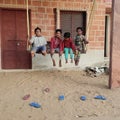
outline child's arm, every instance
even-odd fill
[[[50,51],[53,52],[53,39],[55,38],[51,38],[50,43]]]
[[[89,43],[85,36],[83,36],[84,43],[87,44]]]
[[[34,41],[34,36],[28,41],[29,45],[33,45]]]

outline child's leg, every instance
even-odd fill
[[[75,64],[77,66],[78,66],[80,59],[80,54],[81,54],[79,50],[78,53],[76,57]]]
[[[35,52],[33,51],[31,51],[31,57],[34,57],[35,56]]]
[[[56,65],[54,57],[54,53],[51,53],[52,63],[53,61],[53,66],[57,66]]]
[[[37,47],[32,47],[31,53],[31,57],[35,57],[35,54],[37,50]]]
[[[69,48],[64,48],[64,50],[65,54],[64,52],[66,63],[68,62],[68,56]]]
[[[74,56],[73,52],[71,48],[69,48],[70,55],[71,63],[73,63],[73,60]]]
[[[59,67],[62,67],[62,61],[61,58],[62,60],[62,55],[60,55],[59,58]]]
[[[46,46],[44,45],[45,46],[41,46],[40,50],[41,49],[42,56],[43,54],[45,57],[46,53]]]

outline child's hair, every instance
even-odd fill
[[[70,38],[71,35],[70,32],[65,32],[64,34],[64,38]]]
[[[37,27],[36,27],[34,31],[35,34],[37,30],[40,30],[41,33],[41,28]]]
[[[77,27],[76,30],[77,33],[79,29],[82,31],[83,31],[83,28],[81,27]]]
[[[55,33],[60,32],[62,35],[62,30],[60,29],[56,29]]]

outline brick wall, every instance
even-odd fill
[[[92,5],[94,0],[29,0],[29,7],[31,10],[31,21],[32,35],[35,33],[33,32],[35,27],[39,26],[42,30],[43,35],[48,39],[46,40],[50,40],[50,37],[54,35],[54,31],[56,27],[56,23],[55,14],[56,14],[54,10],[55,8],[60,9],[77,11],[84,10],[87,12],[87,23],[89,23],[89,18],[91,11],[91,9]],[[89,40],[89,48],[92,49],[103,49],[104,47],[104,37],[105,13],[105,0],[96,0],[95,6],[92,14],[90,23],[87,31],[87,35]],[[26,0],[0,0],[0,7],[17,8],[26,8]]]

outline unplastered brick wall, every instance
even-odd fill
[[[42,34],[47,38],[48,42],[50,39],[54,34],[54,32],[56,28],[56,13],[55,9],[75,11],[86,11],[87,13],[87,26],[88,24],[87,31],[87,35],[90,45],[89,43],[89,48],[92,49],[103,49],[104,47],[104,38],[105,20],[105,0],[96,0],[95,4],[94,5],[94,9],[92,9],[92,7],[94,0],[28,0],[29,2],[29,8],[31,11],[31,26],[32,36],[34,33],[34,28],[38,26],[39,27],[42,29]],[[0,0],[0,6],[3,7],[24,8],[25,10],[26,6],[26,0]]]

